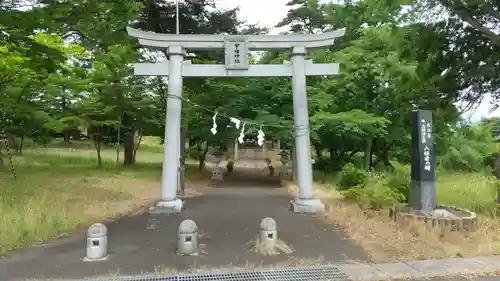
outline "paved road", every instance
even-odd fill
[[[367,254],[359,247],[354,245],[339,231],[335,231],[311,215],[299,215],[291,213],[288,206],[290,198],[285,188],[280,188],[276,181],[268,181],[266,186],[250,182],[234,187],[220,186],[208,189],[203,196],[193,198],[186,200],[186,208],[181,214],[168,216],[145,214],[121,219],[108,225],[110,258],[104,262],[82,263],[85,256],[85,231],[77,232],[68,238],[52,242],[43,247],[19,251],[6,260],[0,260],[0,280],[5,281],[23,278],[80,278],[107,275],[133,275],[151,272],[169,272],[173,269],[179,269],[256,265],[267,265],[281,263],[291,265],[299,260],[320,260],[324,262],[340,263],[350,260],[367,260]],[[246,244],[258,235],[260,220],[267,216],[274,217],[278,224],[280,238],[295,249],[294,254],[265,257],[248,250]],[[179,256],[175,254],[177,239],[177,228],[180,222],[188,218],[194,220],[200,228],[200,240],[206,254],[196,257]]]

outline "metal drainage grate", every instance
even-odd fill
[[[326,265],[322,266],[317,266],[306,268],[288,268],[258,271],[215,272],[211,273],[198,273],[178,275],[162,275],[136,276],[111,278],[85,279],[81,281],[309,281],[345,281],[349,280],[348,276],[338,268],[332,265]]]

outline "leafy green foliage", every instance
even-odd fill
[[[487,162],[487,158],[495,152],[498,152],[493,142],[493,138],[491,128],[488,126],[474,125],[473,126],[461,127],[457,128],[455,132],[453,132],[447,144],[448,149],[439,159],[441,167],[451,170],[471,172],[472,171],[479,171],[483,170]]]
[[[343,192],[343,195],[348,198],[352,198],[356,199],[361,206],[365,209],[380,210],[380,209],[394,205],[394,204],[405,200],[404,196],[396,190],[390,187],[387,183],[387,179],[383,178],[370,178],[368,183],[363,186],[356,186]]]
[[[311,143],[318,158],[316,167],[327,173],[342,170],[343,178],[340,188],[347,189],[367,184],[368,170],[391,167],[391,172],[384,177],[384,185],[407,198],[407,168],[398,168],[394,161],[409,164],[411,112],[414,106],[433,111],[437,158],[441,167],[454,170],[471,171],[482,170],[496,150],[491,133],[498,131],[497,125],[455,127],[461,116],[456,102],[477,102],[485,92],[498,97],[498,34],[494,33],[498,25],[497,4],[490,2],[481,4],[446,0],[346,1],[340,4],[311,0],[290,0],[288,14],[278,25],[292,32],[317,33],[345,27],[347,33],[330,48],[323,50],[310,50],[307,57],[319,63],[340,63],[340,74],[334,77],[307,77]],[[124,142],[124,164],[134,164],[137,135],[153,135],[163,137],[168,86],[164,78],[137,77],[133,75],[132,62],[163,60],[164,53],[158,52],[153,59],[124,30],[129,25],[149,31],[165,33],[175,33],[175,5],[173,1],[127,0],[96,1],[70,1],[38,0],[38,5],[20,8],[26,1],[3,1],[0,10],[0,122],[10,136],[31,138],[45,142],[53,136],[62,136],[67,140],[87,130],[98,146],[100,142]],[[225,118],[218,118],[219,133],[215,136],[209,133],[213,112],[253,120],[255,124],[247,127],[249,136],[254,135],[262,123],[267,137],[280,139],[284,147],[290,148],[293,141],[293,103],[290,79],[281,77],[267,78],[184,78],[183,101],[182,131],[190,145],[189,155],[203,162],[205,153],[211,149],[224,150],[239,134]],[[217,9],[217,0],[180,1],[180,32],[186,34],[263,34],[267,29],[238,19],[236,9]],[[211,52],[196,51],[188,56],[194,63],[223,63],[224,55],[222,50]],[[289,58],[285,52],[265,52],[261,57],[252,57],[251,63],[281,63]],[[425,16],[432,17],[432,5],[449,13],[450,17],[419,21]]]
[[[410,191],[411,178],[410,169],[408,166],[392,161],[391,163],[394,168],[394,170],[382,174],[385,179],[384,185],[394,192],[390,194],[398,194],[394,197],[400,202],[406,203],[409,201]]]
[[[344,166],[340,174],[340,180],[337,186],[345,197],[356,199],[363,208],[370,209],[379,210],[385,207],[388,207],[396,203],[408,202],[409,198],[410,182],[410,174],[408,168],[396,162],[393,162],[394,170],[382,172],[368,172],[356,168],[353,164],[348,164]]]
[[[365,185],[369,175],[366,171],[356,168],[353,164],[349,163],[343,166],[340,177],[338,185],[340,190],[346,190],[355,187],[363,188]]]

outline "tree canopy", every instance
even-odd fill
[[[449,0],[345,0],[341,4],[314,0],[290,0],[288,14],[276,25],[298,33],[318,33],[346,27],[346,34],[330,49],[310,51],[307,55],[318,63],[338,62],[342,72],[334,77],[310,77],[307,81],[312,144],[320,161],[318,165],[337,169],[354,160],[359,153],[364,154],[363,166],[390,165],[390,160],[409,161],[411,112],[414,107],[432,110],[434,114],[437,153],[446,163],[463,161],[450,154],[450,135],[460,133],[462,108],[456,104],[476,105],[486,95],[491,95],[495,102],[500,98],[500,6],[493,1]],[[86,132],[94,140],[98,154],[101,143],[124,143],[124,165],[134,165],[139,135],[163,136],[165,117],[167,82],[161,77],[138,77],[133,75],[132,63],[140,61],[157,61],[165,58],[163,53],[144,50],[125,32],[127,26],[163,33],[175,33],[175,2],[163,0],[65,0],[2,0],[0,7],[0,125],[14,146],[19,147],[20,140],[27,138],[43,143],[61,135],[68,141]],[[255,134],[259,124],[263,124],[266,136],[281,139],[285,146],[290,146],[293,136],[293,119],[291,85],[289,78],[184,78],[183,133],[191,145],[189,153],[202,160],[210,146],[223,146],[238,134],[234,128],[228,128],[229,120],[219,119],[220,133],[215,136],[209,133],[214,112],[250,120],[249,134]],[[238,9],[220,9],[214,0],[186,0],[180,2],[180,32],[186,34],[266,34],[267,28],[243,21],[237,17]],[[188,55],[194,63],[222,63],[225,55],[221,52],[199,52]],[[287,53],[267,52],[259,56],[252,56],[251,63],[281,63],[289,57]],[[479,151],[486,151],[480,146],[470,146]]]

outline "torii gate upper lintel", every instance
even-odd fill
[[[174,45],[179,45],[188,50],[196,50],[221,49],[225,47],[225,42],[239,40],[248,42],[248,49],[254,51],[283,50],[287,50],[291,48],[300,46],[308,49],[313,48],[319,48],[333,45],[336,38],[343,36],[345,33],[345,28],[321,34],[303,34],[281,35],[220,35],[198,34],[162,34],[153,32],[149,32],[127,27],[127,31],[130,36],[138,39],[140,44],[147,47],[158,48],[167,48]]]
[[[135,75],[152,76],[168,76],[168,96],[165,132],[165,143],[160,200],[157,204],[156,210],[163,212],[176,213],[181,211],[183,203],[177,196],[181,113],[182,77],[218,77],[285,76],[292,77],[292,90],[293,98],[297,176],[300,198],[290,203],[294,212],[305,213],[324,212],[324,206],[320,200],[314,199],[313,194],[313,185],[306,85],[306,76],[321,75],[334,75],[339,73],[339,65],[334,63],[322,64],[315,64],[310,60],[305,60],[306,49],[324,47],[334,45],[335,39],[344,35],[345,28],[322,34],[262,35],[249,35],[161,34],[143,31],[131,28],[127,28],[129,35],[138,39],[141,45],[152,48],[161,48],[167,50],[168,60],[158,63],[137,63],[134,67]],[[261,51],[270,50],[290,50],[291,62],[280,65],[257,65],[249,64],[249,50]],[[217,65],[193,64],[189,61],[184,61],[186,50],[209,50],[212,49],[225,49],[225,65]]]

